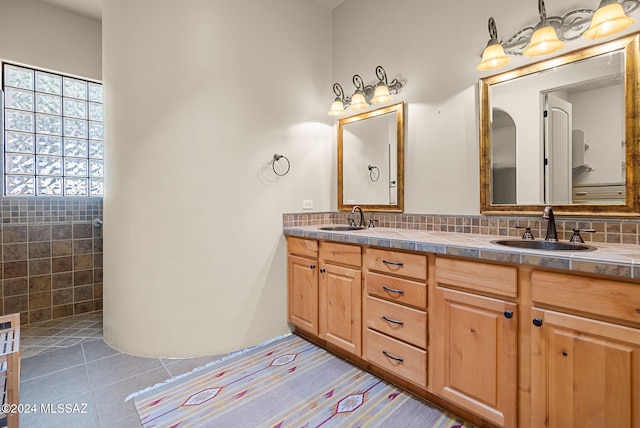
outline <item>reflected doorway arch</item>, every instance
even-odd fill
[[[492,108],[491,141],[491,157],[492,163],[491,167],[492,199],[493,204],[517,204],[516,153],[516,126],[512,117],[506,111],[496,108]]]

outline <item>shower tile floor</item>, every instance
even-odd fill
[[[102,338],[102,312],[93,312],[59,319],[26,325],[21,328],[21,354],[22,358],[26,358],[43,353],[69,347],[84,342]]]
[[[102,340],[102,313],[91,313],[21,327],[21,366],[20,403],[31,411],[20,415],[21,427],[74,428],[113,427],[142,427],[132,400],[125,402],[126,396],[220,358],[223,355],[185,359],[167,359],[136,357],[122,353],[112,348]],[[60,405],[71,411],[54,412]]]

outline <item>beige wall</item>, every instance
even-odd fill
[[[0,59],[15,62],[95,80],[101,80],[101,27],[100,23],[86,19],[28,0],[0,0]]]
[[[105,247],[104,334],[106,342],[125,352],[138,355],[179,357],[214,354],[235,350],[290,331],[286,322],[286,272],[285,243],[282,234],[282,212],[301,211],[303,198],[313,200],[315,210],[328,210],[332,159],[331,132],[324,103],[330,90],[330,11],[313,0],[227,1],[193,0],[110,0],[103,5],[103,41],[106,141]],[[292,170],[284,177],[274,176],[270,162],[275,152],[288,156]]]

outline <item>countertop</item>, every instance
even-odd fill
[[[586,242],[589,246],[596,247],[596,251],[554,251],[523,249],[502,246],[490,242],[499,239],[519,239],[514,237],[405,229],[374,228],[352,231],[324,231],[319,228],[331,225],[285,227],[283,230],[285,235],[330,241],[448,255],[494,261],[531,265],[587,273],[593,273],[623,278],[640,280],[640,246],[636,245]]]

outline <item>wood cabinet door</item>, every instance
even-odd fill
[[[568,427],[595,428],[606,427],[627,428],[640,427],[640,330],[552,311],[533,308],[532,313],[532,427],[542,427],[563,428]]]
[[[434,326],[431,350],[435,367],[434,385],[437,393],[448,400],[476,413],[485,419],[504,427],[515,427],[517,423],[517,329],[516,304],[509,302],[445,288],[438,286],[435,290]]]
[[[319,330],[318,323],[318,273],[317,260],[292,255],[288,255],[288,321],[295,325],[296,327],[317,335]]]
[[[329,342],[361,357],[361,325],[362,287],[361,282],[362,275],[360,270],[358,270],[326,264],[321,267],[320,273],[319,336]]]

